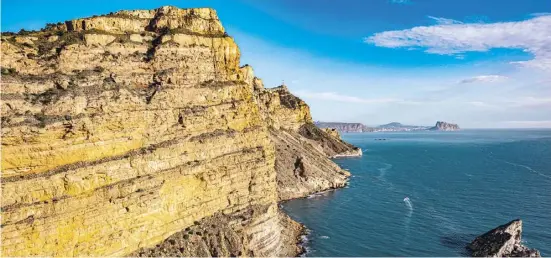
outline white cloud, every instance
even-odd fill
[[[299,91],[292,92],[300,97],[314,99],[333,101],[342,102],[356,103],[371,104],[376,104],[387,103],[398,102],[398,99],[390,98],[382,98],[370,99],[344,95],[334,92],[315,92],[304,90],[299,90]]]
[[[504,22],[483,24],[479,23],[459,24],[455,23],[449,24],[441,24],[430,26],[421,26],[404,30],[388,31],[377,33],[365,39],[365,42],[381,47],[396,48],[402,47],[411,48],[419,47],[426,48],[425,52],[434,54],[447,55],[454,55],[469,52],[485,52],[495,48],[522,49],[535,56],[532,60],[516,63],[522,65],[551,70],[551,16],[538,16],[527,20],[515,22]]]
[[[544,98],[536,97],[522,97],[520,98],[508,101],[509,104],[513,107],[521,107],[534,108],[547,107],[551,108],[551,97],[542,97]]]
[[[440,17],[428,16],[427,17],[433,20],[438,24],[444,25],[457,24],[463,24],[463,22],[457,20],[445,18]]]
[[[537,110],[545,108],[551,108],[551,97],[542,97],[544,98],[536,97],[520,97],[512,99],[513,98],[505,99],[490,100],[480,101],[468,101],[464,103],[477,107],[492,108],[499,108],[504,110],[511,109],[517,109],[521,108],[530,109],[535,109]]]
[[[391,3],[400,4],[407,4],[412,2],[409,0],[390,0]]]
[[[481,101],[468,101],[470,102],[466,102],[466,103],[476,107],[491,108],[495,107],[494,105]]]
[[[500,82],[504,81],[508,79],[508,77],[500,75],[481,75],[479,76],[475,76],[470,78],[464,79],[459,82],[460,84],[479,83],[489,83]]]

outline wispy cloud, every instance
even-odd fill
[[[457,24],[463,24],[463,22],[457,20],[445,18],[432,16],[427,16],[428,18],[433,20],[438,24],[444,25]]]
[[[444,55],[454,55],[469,52],[485,52],[495,48],[523,49],[535,56],[532,60],[515,63],[542,69],[551,70],[551,16],[538,16],[524,21],[492,23],[482,24],[478,23],[460,24],[462,23],[441,24],[430,26],[421,26],[404,30],[388,31],[377,33],[365,39],[365,42],[381,47],[394,48],[404,47],[409,48],[421,47],[428,53]]]
[[[398,4],[410,4],[411,2],[411,0],[390,0],[391,3]]]
[[[465,103],[476,107],[489,108],[493,108],[497,106],[490,104],[486,102],[480,101],[470,101]]]
[[[511,127],[526,128],[551,128],[551,120],[542,120],[540,121],[504,121],[505,124]]]
[[[465,103],[475,107],[492,108],[498,108],[506,110],[507,109],[517,109],[521,108],[526,109],[536,109],[551,108],[551,97],[517,97],[519,98],[513,98],[497,100],[473,101],[469,101],[465,102]]]
[[[479,76],[475,76],[470,78],[464,79],[459,82],[460,84],[479,83],[488,83],[501,82],[507,80],[508,78],[507,76],[497,75],[481,75]]]
[[[352,96],[344,95],[334,92],[316,92],[304,90],[299,90],[294,92],[294,93],[300,97],[314,99],[324,100],[331,101],[344,102],[357,103],[370,104],[391,103],[401,101],[393,98],[377,98],[371,99],[363,98]]]
[[[522,97],[508,101],[511,107],[514,107],[519,108],[517,107],[526,108],[542,108],[544,107],[551,108],[551,97]]]

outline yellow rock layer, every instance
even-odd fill
[[[2,35],[2,148],[1,253],[5,256],[92,256],[127,255],[141,248],[152,247],[182,229],[221,214],[229,215],[264,207],[245,224],[231,220],[230,228],[245,235],[242,249],[259,256],[296,255],[296,225],[290,233],[288,226],[294,224],[279,211],[276,166],[275,130],[288,131],[301,144],[311,144],[317,151],[308,159],[322,162],[321,173],[339,173],[337,177],[328,176],[317,184],[304,188],[298,195],[342,184],[347,177],[327,157],[323,147],[297,133],[312,122],[308,105],[288,92],[285,86],[265,90],[262,81],[254,76],[251,68],[239,68],[240,52],[233,39],[226,34],[214,10],[206,8],[192,9],[162,7],[154,10],[121,11],[112,14],[68,21],[28,35]]]
[[[273,211],[249,229],[265,230],[266,235],[281,230],[277,224],[263,226],[263,220],[278,220],[274,149],[257,106],[253,100],[251,90],[243,80],[239,67],[239,50],[231,37],[226,35],[213,10],[165,7],[150,11],[123,11],[112,15],[74,20],[56,28],[44,31],[22,41],[21,36],[2,36],[3,57],[2,62],[2,240],[1,251],[3,256],[85,256],[126,255],[139,248],[154,245],[176,232],[216,213],[231,213],[253,206],[267,206]],[[263,244],[264,234],[254,234],[247,248],[266,255],[278,255],[276,246],[283,245],[279,238]]]

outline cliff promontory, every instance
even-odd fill
[[[232,38],[227,35],[214,10],[208,8],[184,9],[167,6],[152,10],[123,11],[50,25],[41,31],[2,35],[2,130],[2,150],[1,251],[4,256],[105,256],[109,255],[264,256],[292,256],[301,251],[296,244],[303,227],[278,209],[278,201],[306,195],[313,192],[344,185],[349,175],[328,158],[356,149],[313,125],[308,106],[285,88],[264,89],[261,80],[253,75],[251,66],[240,67],[240,51]]]

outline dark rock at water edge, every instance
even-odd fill
[[[508,223],[491,230],[482,235],[479,236],[467,246],[471,256],[476,257],[541,257],[540,251],[529,248],[521,244],[522,226],[522,222],[519,218]]]

